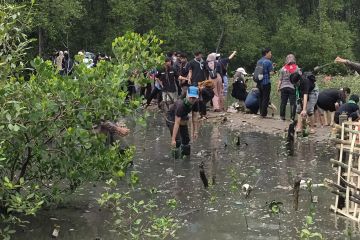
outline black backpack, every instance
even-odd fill
[[[261,62],[259,61],[256,66],[254,71],[253,80],[257,83],[262,81],[264,76],[263,71],[263,62]]]
[[[313,82],[316,82],[316,78],[314,74],[312,73],[314,72],[304,72],[303,75],[303,77],[308,79]]]
[[[241,100],[245,100],[244,97],[247,93],[246,92],[246,86],[244,80],[241,78],[237,78],[234,82],[232,86],[232,89],[231,96],[235,98],[236,99]]]

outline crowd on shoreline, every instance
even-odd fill
[[[137,87],[131,77],[127,83],[128,99],[132,98],[137,92],[144,98],[143,108],[150,106],[155,98],[159,108],[163,110],[171,136],[171,145],[180,151],[182,155],[190,155],[190,137],[195,140],[198,134],[198,119],[207,119],[207,110],[211,104],[213,112],[220,112],[227,111],[223,100],[227,97],[229,85],[228,64],[236,56],[236,50],[223,59],[219,53],[209,53],[204,61],[202,52],[196,51],[193,59],[188,60],[188,56],[181,52],[170,52],[166,55],[163,65],[159,68],[155,68],[142,73],[151,81],[145,86]],[[258,114],[262,118],[268,118],[268,108],[277,109],[270,101],[270,96],[272,85],[276,85],[276,89],[281,97],[280,109],[279,113],[281,121],[286,119],[286,109],[289,101],[290,107],[290,120],[296,124],[295,131],[303,131],[305,122],[309,125],[309,134],[315,133],[315,127],[316,119],[322,125],[330,125],[338,122],[341,114],[355,121],[360,118],[358,103],[360,98],[357,94],[350,95],[351,91],[346,85],[339,89],[324,89],[320,91],[316,82],[316,75],[312,72],[305,72],[297,65],[295,56],[291,53],[286,56],[284,64],[279,71],[279,79],[274,84],[274,65],[271,60],[272,53],[270,48],[264,48],[262,52],[262,56],[257,62],[252,78],[256,86],[248,91],[245,77],[247,73],[245,69],[241,67],[237,68],[233,77],[234,81],[232,87],[231,96],[238,100],[250,114]],[[71,74],[74,62],[66,51],[59,51],[53,60],[61,75]],[[84,62],[90,67],[96,67],[96,62],[111,59],[103,53],[96,56],[81,50],[78,54],[84,56]],[[360,64],[338,57],[334,61],[339,64],[343,64],[359,72]],[[118,132],[123,136],[129,133],[125,126],[119,126]],[[191,134],[189,134],[188,122],[190,113],[192,114],[191,123]],[[134,77],[141,73],[133,72]]]

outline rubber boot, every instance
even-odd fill
[[[181,155],[184,156],[190,156],[191,151],[191,147],[188,143],[188,145],[181,145]]]

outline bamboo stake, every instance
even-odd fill
[[[349,182],[351,181],[350,176],[352,167],[352,163],[353,157],[352,153],[349,154],[348,165],[347,178],[347,182]],[[349,188],[347,188],[346,191],[346,198],[345,203],[346,207],[346,211],[349,213],[350,204],[349,199],[350,201],[350,195]],[[356,135],[354,135],[355,136],[352,136],[351,149],[353,152],[355,142],[356,140]]]
[[[345,140],[343,140],[335,138],[336,139],[332,139],[330,140],[336,143],[336,144],[340,144],[351,145],[351,141]],[[354,146],[358,148],[360,148],[360,144],[359,143],[355,143],[355,144]]]
[[[338,185],[332,181],[328,179],[325,179],[325,182],[328,187],[336,188],[339,192],[343,193],[346,192],[346,188],[342,186]],[[351,196],[355,198],[360,201],[360,195],[355,193],[351,191],[350,192],[350,196]]]
[[[346,169],[349,169],[349,166],[347,164],[337,161],[333,159],[330,159],[330,162],[335,165],[342,167]],[[350,171],[352,172],[360,175],[360,171],[354,168],[351,168]]]
[[[351,202],[358,204],[360,204],[360,200],[357,199],[352,196],[350,196],[349,199]],[[332,193],[345,198],[346,196],[346,195],[337,191],[334,190],[330,192]]]
[[[347,132],[354,134],[359,134],[360,132],[356,130],[354,130],[350,128],[345,127],[343,128],[346,133]],[[340,125],[336,125],[335,128],[340,129],[342,128]]]

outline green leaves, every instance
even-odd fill
[[[118,142],[111,145],[106,145],[107,132],[95,126],[102,121],[116,121],[120,118],[131,114],[135,121],[138,114],[133,113],[140,107],[140,101],[135,99],[129,103],[125,102],[127,94],[126,90],[129,73],[136,82],[142,74],[142,70],[150,64],[157,64],[159,58],[160,42],[153,34],[149,34],[144,37],[138,34],[130,33],[118,43],[126,43],[126,48],[114,47],[120,57],[128,50],[140,57],[111,62],[100,62],[96,68],[89,69],[83,64],[76,65],[72,76],[60,76],[51,62],[36,58],[31,63],[35,71],[29,77],[29,81],[19,81],[13,78],[0,82],[0,92],[2,96],[0,100],[0,177],[1,181],[0,197],[3,201],[9,213],[33,214],[45,204],[44,199],[56,202],[70,192],[74,192],[83,182],[102,180],[110,175],[120,178],[125,177],[125,171],[135,151],[133,146],[120,155]],[[139,177],[137,172],[132,172],[129,178],[130,184],[134,186],[139,183]],[[38,187],[31,192],[27,192],[31,187],[26,179],[32,179],[32,186]],[[121,198],[122,194],[106,196],[115,200]],[[135,69],[139,71],[138,75],[132,74]],[[109,181],[110,185],[116,184],[116,181]],[[143,117],[140,121],[145,124]],[[138,225],[143,223],[138,221]]]
[[[151,69],[158,66],[162,63],[161,51],[160,46],[163,42],[155,36],[153,32],[150,31],[148,34],[141,35],[133,32],[128,32],[123,36],[116,38],[115,39],[112,44],[112,48],[117,63],[123,66],[122,70],[126,72],[130,78],[135,72],[138,74],[145,70]]]

